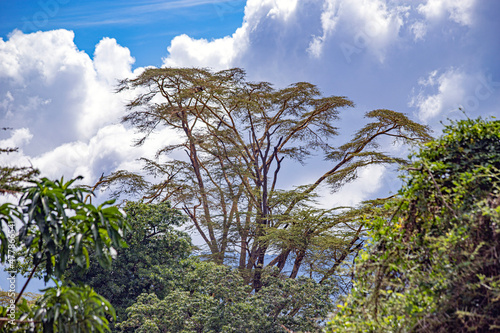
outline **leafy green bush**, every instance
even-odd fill
[[[142,294],[132,306],[127,309],[128,319],[117,325],[125,332],[232,332],[236,333],[249,332],[288,332],[285,330],[316,332],[321,330],[320,322],[332,308],[332,302],[327,293],[328,286],[321,285],[310,279],[302,277],[291,279],[274,274],[272,271],[264,270],[263,279],[263,286],[258,293],[252,292],[252,287],[245,282],[237,270],[210,262],[199,262],[195,260],[184,262],[185,267],[177,279],[178,285],[171,289],[163,299],[154,294]]]
[[[441,138],[426,144],[409,170],[407,185],[401,190],[400,195],[388,208],[395,210],[391,220],[380,218],[371,223],[371,245],[359,255],[355,275],[355,287],[328,324],[328,332],[468,332],[500,331],[500,122],[479,119],[454,122],[446,127]]]
[[[99,264],[94,251],[89,252],[90,264],[89,269],[83,270],[76,264],[70,266],[65,274],[65,278],[76,283],[84,283],[91,286],[115,307],[118,323],[126,318],[126,309],[134,303],[140,294],[153,292],[160,297],[165,296],[165,289],[178,278],[174,272],[178,270],[180,261],[190,256],[192,247],[190,239],[187,233],[176,230],[185,220],[180,211],[171,207],[169,203],[147,204],[136,202],[127,202],[123,208],[127,216],[126,221],[133,231],[128,233],[123,237],[129,247],[117,249],[117,254],[109,268],[104,268]]]
[[[115,312],[112,306],[105,298],[98,294],[88,285],[77,286],[60,284],[56,282],[56,287],[48,288],[42,291],[46,292],[35,303],[33,319],[37,322],[41,322],[43,327],[43,332],[100,332],[109,331],[109,324],[108,317],[116,318]]]

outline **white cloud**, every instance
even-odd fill
[[[170,67],[185,67],[189,66],[208,67],[215,69],[225,69],[236,66],[239,59],[251,46],[250,36],[255,33],[258,26],[264,21],[268,20],[284,24],[292,19],[293,15],[297,11],[298,0],[248,0],[245,9],[244,21],[241,27],[236,30],[233,35],[209,41],[205,39],[195,39],[183,34],[174,38],[168,48],[169,55],[163,59],[163,66]]]
[[[429,120],[445,113],[458,111],[461,108],[470,115],[478,110],[481,104],[497,93],[500,83],[494,82],[491,75],[487,75],[480,73],[471,74],[462,69],[450,68],[445,71],[434,70],[425,78],[418,79],[419,90],[418,94],[414,94],[411,99],[409,106],[417,108],[418,117],[425,122]]]
[[[79,112],[77,122],[78,126],[77,128],[80,138],[88,139],[95,135],[97,130],[108,124],[116,122],[122,114],[126,100],[130,99],[132,93],[126,92],[119,95],[115,93],[118,82],[123,79],[134,76],[131,70],[132,65],[135,60],[130,54],[129,49],[118,45],[115,39],[109,38],[103,38],[96,46],[94,54],[93,64],[93,68],[86,68],[85,72],[89,75],[85,97],[82,106],[82,110]]]
[[[426,93],[425,91],[421,91],[410,101],[409,105],[418,108],[418,116],[422,121],[426,121],[439,115],[448,107],[449,107],[464,95],[464,91],[463,84],[465,77],[464,73],[459,70],[452,68],[438,76],[438,71],[432,71],[427,78],[421,78],[418,83],[419,83],[420,87],[428,87],[437,92],[433,93]]]
[[[224,69],[232,67],[235,59],[240,53],[245,51],[246,46],[245,37],[246,26],[240,28],[230,37],[226,37],[209,41],[205,39],[194,39],[184,34],[176,37],[171,41],[171,45],[168,48],[169,56],[163,59],[163,66],[168,67],[209,67],[215,69]]]
[[[129,49],[118,45],[116,39],[105,37],[96,46],[93,61],[98,77],[106,82],[109,86],[113,87],[119,79],[123,79],[131,76],[131,67],[135,60],[130,54]]]
[[[245,15],[251,18],[258,16],[262,17],[265,16],[269,17],[273,19],[279,19],[284,21],[288,20],[297,8],[298,0],[248,0],[245,10]],[[267,12],[267,15],[263,15],[263,12]]]
[[[20,128],[22,129],[17,129],[13,131],[12,135],[9,139],[0,141],[0,146],[7,147],[21,147],[28,143],[33,137],[33,136],[27,128]]]
[[[383,61],[387,47],[392,43],[397,40],[399,32],[404,23],[405,16],[410,7],[406,6],[388,6],[385,0],[351,0],[347,1],[339,0],[326,0],[324,4],[324,9],[321,16],[322,28],[323,32],[322,36],[315,36],[311,42],[308,50],[311,55],[318,57],[321,55],[323,45],[330,36],[337,28],[349,37],[343,42],[345,51],[350,48],[355,49],[366,49],[374,53],[380,61]]]
[[[318,63],[330,57],[334,49],[341,51],[345,62],[351,63],[355,55],[362,54],[371,57],[383,64],[388,56],[398,47],[405,48],[407,40],[423,41],[436,26],[429,24],[448,14],[450,19],[462,25],[472,25],[476,0],[429,0],[417,3],[409,0],[388,1],[384,0],[333,0],[311,1],[283,0],[247,0],[243,23],[232,35],[216,39],[195,39],[185,34],[175,37],[168,48],[169,54],[163,61],[163,66],[178,67],[193,66],[220,69],[232,67],[257,68],[261,73],[255,77],[265,79],[265,73],[274,72],[283,72],[284,67],[293,67],[305,62],[303,55],[307,55]]]
[[[411,31],[414,35],[414,40],[416,41],[420,40],[424,40],[424,38],[427,33],[427,27],[425,23],[420,21],[416,21],[418,22],[413,23],[410,28]]]
[[[133,76],[131,66],[134,61],[128,49],[118,45],[114,39],[104,38],[97,44],[93,60],[84,52],[78,50],[73,41],[74,35],[72,31],[57,30],[30,34],[14,31],[7,41],[0,40],[0,66],[9,66],[0,70],[0,117],[3,126],[17,128],[8,139],[0,142],[2,146],[20,147],[19,154],[2,154],[2,161],[20,165],[31,163],[42,171],[42,175],[58,179],[62,174],[68,177],[83,175],[88,182],[93,182],[103,172],[109,173],[119,167],[122,162],[132,167],[136,158],[145,154],[150,157],[158,147],[154,145],[139,149],[131,148],[134,132],[118,124],[123,113],[126,100],[130,98],[132,93],[118,94],[114,93],[117,80]],[[137,69],[135,74],[139,73],[142,69]]]
[[[322,207],[328,209],[341,206],[349,206],[354,207],[363,201],[371,198],[382,186],[386,168],[381,165],[371,165],[359,170],[357,179],[343,186],[339,191],[332,194],[330,190],[327,186],[322,186],[319,192],[318,204]]]
[[[102,173],[108,174],[113,171],[122,169],[138,173],[142,168],[142,163],[137,160],[141,157],[153,157],[157,150],[164,145],[172,143],[178,139],[175,133],[170,130],[165,129],[153,134],[149,144],[138,147],[131,145],[136,136],[133,129],[128,129],[121,124],[106,126],[99,130],[97,134],[88,141],[76,141],[65,143],[46,153],[32,157],[24,154],[22,147],[30,141],[33,137],[28,129],[19,129],[14,131],[9,139],[0,141],[0,147],[20,147],[19,152],[10,154],[0,154],[0,161],[1,165],[15,165],[22,166],[31,164],[40,170],[43,176],[53,179],[57,179],[64,175],[65,179],[84,176],[84,183],[90,184],[96,181]]]
[[[84,176],[85,180],[92,181],[98,178],[102,172],[107,173],[116,169],[121,161],[135,160],[138,156],[139,151],[135,149],[131,146],[132,131],[127,129],[122,125],[109,125],[99,130],[98,133],[87,142],[79,141],[71,142],[63,144],[51,151],[36,157],[33,160],[34,165],[39,168],[44,175],[50,178],[58,178],[63,174],[69,177]]]
[[[344,42],[353,48],[367,50],[379,60],[383,61],[388,47],[398,40],[399,33],[404,24],[410,6],[388,6],[384,0],[325,0],[320,2],[289,0],[248,0],[245,9],[244,21],[233,35],[213,40],[195,39],[184,34],[174,38],[168,48],[169,55],[163,59],[163,65],[170,67],[196,66],[220,69],[238,66],[243,67],[253,66],[257,63],[263,65],[261,57],[267,62],[279,62],[278,57],[287,57],[291,59],[304,53],[320,59],[324,46],[338,31],[344,38]],[[302,14],[307,12],[320,12],[319,18]]]
[[[29,84],[29,80],[35,77],[41,78],[45,84],[52,84],[58,75],[75,67],[84,66],[90,63],[90,60],[85,53],[77,50],[73,42],[74,36],[73,32],[66,30],[56,30],[48,32],[39,32],[27,35],[16,29],[9,37],[8,41],[0,40],[0,78],[7,78],[14,82],[19,86],[23,86]]]
[[[5,125],[16,128],[28,127],[35,138],[26,149],[31,152],[41,152],[50,150],[64,142],[89,139],[102,127],[116,121],[123,108],[123,97],[114,93],[116,81],[131,75],[131,65],[134,60],[130,55],[129,50],[118,45],[114,39],[104,38],[96,47],[94,61],[84,52],[78,50],[73,41],[75,33],[65,30],[58,30],[25,34],[17,30],[12,33],[7,41],[0,40],[0,96],[6,96],[0,102],[0,118]]]
[[[326,0],[323,6],[323,11],[321,15],[321,19],[322,29],[323,32],[321,36],[314,36],[307,50],[313,57],[318,58],[320,57],[322,53],[323,45],[328,36],[334,31],[338,23],[339,19],[339,1],[335,0]]]
[[[418,6],[418,11],[424,15],[427,19],[434,20],[440,19],[449,13],[449,19],[462,25],[469,26],[473,23],[473,10],[477,0],[427,0],[427,4],[422,4]]]

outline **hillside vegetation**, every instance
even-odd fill
[[[442,137],[429,143],[415,156],[415,160],[406,177],[406,184],[400,192],[400,196],[388,206],[395,211],[390,219],[378,218],[370,223],[371,244],[359,255],[356,267],[354,288],[328,325],[328,332],[477,332],[500,331],[500,167],[500,122],[479,119],[454,122],[446,128]]]

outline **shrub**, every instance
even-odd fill
[[[351,293],[328,324],[328,332],[365,331],[408,332],[456,332],[500,330],[500,122],[479,119],[454,122],[445,128],[443,136],[425,145],[416,156],[416,160],[408,171],[406,186],[401,190],[399,198],[386,208],[395,210],[391,220],[380,218],[371,222],[371,245],[359,255],[355,275],[356,282]]]

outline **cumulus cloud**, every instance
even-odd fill
[[[153,156],[162,144],[167,144],[176,140],[176,136],[173,132],[166,130],[161,131],[153,135],[152,143],[156,141],[159,144],[151,144],[138,147],[131,146],[131,142],[135,136],[133,129],[128,129],[120,124],[106,126],[100,129],[96,135],[86,142],[78,141],[66,143],[51,151],[34,158],[33,163],[46,175],[53,178],[56,178],[63,174],[69,177],[84,176],[86,181],[91,182],[97,179],[103,173],[108,174],[113,171],[124,169],[133,172],[139,172],[142,168],[142,164],[137,160],[141,157],[146,156]]]
[[[171,45],[168,48],[169,56],[163,59],[163,66],[168,67],[209,67],[215,69],[224,69],[232,67],[234,61],[240,53],[246,51],[247,43],[245,44],[247,24],[238,29],[231,37],[226,37],[209,41],[205,39],[194,39],[184,34],[176,37],[171,41]]]
[[[339,38],[336,33],[343,37],[340,43],[344,45],[344,53],[349,53],[353,48],[367,50],[376,56],[378,60],[383,61],[387,48],[397,40],[411,6],[388,6],[384,0],[325,0],[320,2],[281,0],[248,0],[245,9],[244,21],[233,35],[213,40],[195,39],[184,34],[174,38],[168,48],[169,54],[163,61],[163,65],[173,67],[190,66],[211,67],[217,69],[260,63],[264,57],[268,61],[275,56],[286,56],[290,58],[307,54],[315,58],[321,57],[325,44],[333,38]],[[314,13],[319,16],[302,15],[303,13]],[[423,33],[421,28],[417,33]]]
[[[398,48],[405,48],[408,41],[423,41],[431,30],[439,35],[443,33],[437,24],[443,17],[467,27],[471,26],[475,16],[476,0],[428,0],[422,4],[407,0],[394,1],[376,0],[330,0],[314,1],[280,0],[247,0],[243,24],[231,35],[216,39],[195,39],[185,34],[175,37],[168,48],[169,54],[163,60],[163,65],[172,67],[195,66],[222,69],[232,67],[257,68],[254,73],[260,70],[262,75],[254,75],[259,79],[265,79],[266,73],[273,71],[282,73],[287,67],[299,72],[307,57],[320,64],[327,59],[333,62],[332,51],[341,53],[342,60],[350,64],[360,53],[365,58],[372,58],[382,64]]]
[[[473,16],[476,0],[427,0],[427,3],[418,5],[418,11],[424,15],[427,19],[434,20],[441,19],[447,14],[451,20],[462,25],[469,26],[473,23]]]
[[[426,121],[441,114],[445,110],[450,111],[449,108],[456,105],[456,101],[461,99],[465,93],[465,89],[464,85],[467,77],[461,70],[451,68],[439,75],[437,70],[430,72],[427,78],[421,78],[418,83],[421,90],[417,95],[413,97],[409,104],[409,105],[417,108],[418,112],[418,116],[422,121]]]
[[[0,78],[7,79],[18,86],[29,84],[30,79],[37,77],[42,79],[45,84],[51,84],[59,73],[66,70],[70,67],[80,66],[85,64],[89,60],[84,53],[79,53],[73,43],[74,34],[66,30],[60,30],[52,31],[47,33],[39,32],[32,34],[26,35],[16,29],[9,37],[8,41],[0,40]]]
[[[131,77],[138,73],[142,69],[137,69],[133,74],[131,68],[135,60],[130,54],[129,49],[118,45],[115,39],[109,38],[103,38],[96,46],[92,63],[93,67],[84,69],[87,75],[89,75],[82,108],[77,120],[78,127],[77,129],[80,134],[80,138],[90,139],[103,126],[117,121],[121,115],[123,111],[124,102],[130,98],[130,94],[126,93],[119,95],[115,93],[118,82],[123,79]]]
[[[251,45],[250,36],[258,27],[262,22],[267,20],[279,22],[287,22],[293,15],[297,9],[298,0],[248,0],[245,9],[244,21],[241,27],[236,30],[234,34],[221,38],[212,40],[202,39],[194,39],[185,34],[175,37],[168,48],[169,56],[163,59],[163,66],[170,67],[186,67],[190,66],[207,67],[215,69],[225,69],[235,66],[238,61]]]
[[[278,22],[278,24],[282,24],[290,20],[296,12],[298,4],[298,0],[248,0],[245,9],[245,13],[244,20],[241,27],[236,30],[234,34],[221,38],[212,40],[200,39],[194,39],[184,34],[174,38],[168,48],[169,55],[163,59],[163,66],[172,67],[195,66],[204,67],[208,67],[216,69],[224,69],[236,66],[241,57],[252,45],[251,37],[265,21],[269,21]]]
[[[14,31],[6,42],[0,39],[0,115],[2,125],[14,128],[10,138],[0,142],[2,146],[20,147],[19,153],[2,156],[3,161],[21,165],[31,163],[42,171],[43,175],[58,178],[62,175],[69,177],[84,175],[87,181],[92,182],[103,172],[109,173],[119,167],[124,160],[132,168],[139,168],[133,161],[144,153],[153,154],[152,147],[134,150],[131,146],[134,135],[133,131],[118,124],[123,113],[125,103],[132,95],[114,93],[118,80],[133,76],[143,69],[138,69],[133,74],[131,68],[134,61],[128,49],[117,44],[116,39],[104,38],[96,45],[93,59],[76,47],[73,32],[64,29],[30,34]]]
[[[324,9],[321,15],[321,19],[323,32],[322,36],[317,36],[312,40],[308,50],[314,57],[320,57],[322,50],[322,46],[338,27],[348,38],[343,42],[345,52],[350,52],[349,50],[355,48],[367,49],[372,52],[382,61],[384,57],[387,47],[397,39],[400,30],[404,23],[404,19],[406,14],[410,8],[409,6],[397,6],[391,7],[387,6],[386,2],[381,0],[372,0],[368,1],[360,0],[343,1],[337,0],[327,0],[324,4]]]
[[[471,115],[477,111],[481,105],[486,106],[486,101],[497,95],[500,87],[500,82],[496,82],[491,74],[478,72],[474,73],[467,72],[462,69],[453,68],[449,68],[444,71],[433,70],[426,78],[421,78],[418,82],[419,92],[412,96],[409,106],[417,108],[418,117],[423,121],[427,121],[440,115],[460,110],[461,109]]]
[[[311,41],[307,50],[309,54],[316,58],[320,57],[322,53],[323,45],[327,38],[335,29],[338,23],[339,19],[339,1],[333,0],[329,0],[324,3],[323,7],[323,11],[321,15],[321,22],[323,33],[319,36],[313,36]]]
[[[116,85],[117,80],[126,78],[131,76],[131,67],[135,60],[131,55],[128,48],[118,45],[116,39],[105,37],[96,45],[93,62],[98,78],[105,81],[110,87]]]
[[[4,124],[15,128],[28,127],[36,138],[26,147],[27,151],[36,152],[51,150],[63,142],[90,138],[104,125],[115,122],[117,115],[121,112],[123,104],[120,97],[113,93],[117,79],[131,75],[131,65],[133,61],[127,49],[117,45],[114,39],[104,39],[97,45],[94,61],[84,52],[78,50],[73,41],[75,33],[65,30],[52,31],[24,34],[19,31],[14,31],[6,42],[0,39],[0,97],[5,96],[0,103],[0,118]]]

